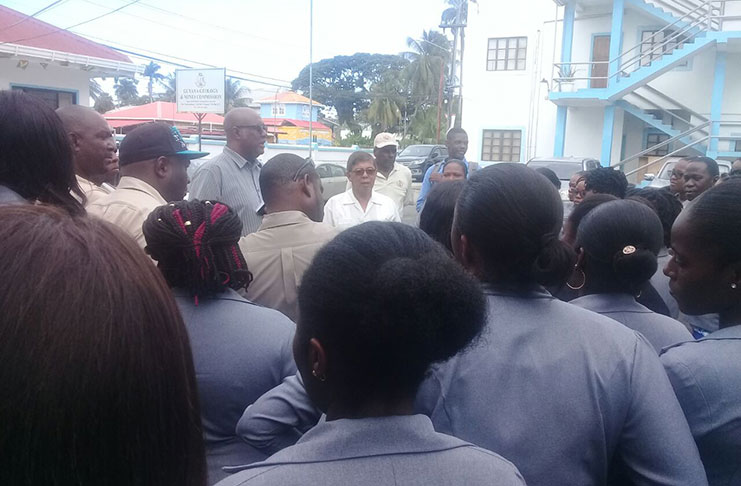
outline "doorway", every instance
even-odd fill
[[[592,41],[592,54],[590,70],[590,88],[606,88],[608,83],[607,77],[609,72],[610,38],[610,34],[602,34],[598,35],[594,35]],[[593,79],[595,78],[604,78],[602,79]]]

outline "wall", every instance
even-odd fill
[[[566,126],[566,136],[564,148],[564,155],[569,156],[588,157],[599,159],[601,150],[603,119],[604,116],[602,107],[569,107]]]
[[[16,67],[19,60],[15,58],[0,58],[0,89],[8,89],[14,84],[31,87],[71,91],[75,92],[77,97],[77,104],[89,106],[89,80],[88,73],[77,68],[60,66],[50,63],[45,70],[38,61],[31,60],[25,70]]]
[[[284,118],[302,120],[308,121],[307,113],[304,113],[304,108],[308,109],[308,105],[293,103],[286,103],[288,104],[283,104],[285,108],[285,115],[273,115],[272,109],[273,104],[264,104],[260,105],[260,114],[262,118]],[[317,121],[320,108],[315,106],[314,106],[312,111],[313,113],[313,121]]]

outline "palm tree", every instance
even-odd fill
[[[403,94],[404,81],[398,72],[394,71],[388,71],[384,75],[381,81],[375,84],[371,88],[371,95],[373,99],[369,107],[366,115],[368,122],[372,124],[375,132],[379,132],[388,131],[399,125],[402,116],[401,109],[405,101]]]
[[[119,78],[113,88],[121,106],[133,104],[138,98],[138,90],[137,86],[138,82],[132,78]]]
[[[447,63],[450,56],[450,43],[445,35],[435,31],[424,31],[421,39],[407,38],[407,44],[412,51],[402,53],[404,57],[411,61],[408,70],[408,76],[411,83],[413,93],[418,99],[428,101],[437,98],[441,68]]]
[[[233,108],[247,106],[249,101],[248,96],[250,93],[250,89],[245,86],[241,86],[241,81],[233,78],[226,78],[225,95],[226,110],[227,112]]]
[[[145,67],[143,74],[143,76],[149,78],[148,83],[148,89],[149,101],[153,103],[153,86],[155,79],[159,82],[166,78],[162,74],[157,72],[160,68],[162,67],[151,60]]]
[[[89,94],[91,99],[95,102],[105,93],[102,87],[98,81],[93,78],[89,78]]]
[[[176,79],[174,74],[169,74],[164,76],[160,83],[165,89],[165,92],[157,96],[159,101],[176,102]]]

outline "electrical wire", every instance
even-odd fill
[[[14,23],[4,27],[0,31],[1,32],[6,31],[39,15],[44,12],[49,10],[62,3],[64,3],[69,0],[57,0],[30,15],[23,18]]]

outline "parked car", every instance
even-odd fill
[[[398,155],[396,161],[408,167],[411,171],[413,180],[416,182],[422,181],[423,177],[430,166],[443,161],[448,157],[447,147],[443,145],[410,145],[401,151]]]
[[[333,163],[325,163],[319,162],[316,166],[316,170],[321,179],[323,190],[322,196],[325,203],[330,198],[345,191],[348,180],[346,176],[346,170],[343,166]]]
[[[553,158],[545,157],[534,158],[527,162],[527,166],[534,169],[542,167],[547,168],[555,172],[561,182],[560,196],[563,201],[568,201],[568,184],[571,177],[577,172],[591,170],[600,167],[600,162],[594,158],[574,157]]]
[[[668,186],[674,165],[682,158],[680,157],[675,157],[667,160],[663,165],[658,173],[658,175],[653,173],[648,173],[644,175],[643,182],[639,186],[643,187],[662,188]],[[729,173],[733,163],[723,160],[717,160],[719,171],[721,175]]]

